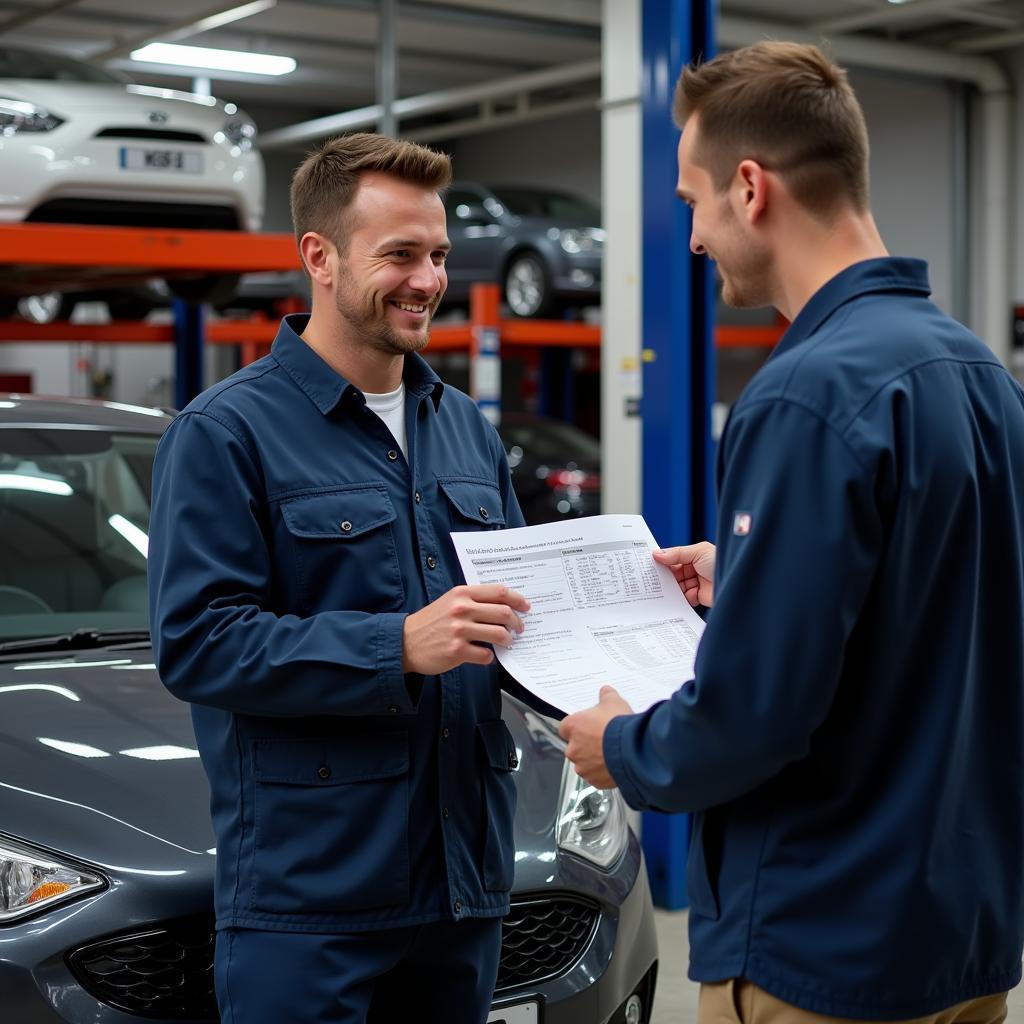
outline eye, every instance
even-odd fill
[[[408,259],[412,253],[407,249],[400,249],[392,251],[391,255],[398,259]]]
[[[443,265],[447,260],[449,253],[443,250],[433,252],[432,256],[433,262],[438,265]]]

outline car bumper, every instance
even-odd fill
[[[264,180],[262,157],[255,151],[234,155],[227,145],[121,139],[97,139],[75,132],[72,125],[65,125],[45,135],[0,137],[0,164],[4,169],[0,195],[0,224],[27,221],[42,205],[70,200],[130,203],[148,202],[234,208],[238,217],[238,226],[244,230],[258,230],[263,220]],[[191,154],[190,161],[198,160],[201,171],[135,170],[122,167],[122,149],[171,150]]]
[[[644,992],[645,1020],[649,1020],[657,963],[657,946],[652,905],[645,867],[642,862],[632,888],[620,905],[603,907],[599,923],[592,939],[577,965],[565,975],[539,986],[502,994],[493,1004],[494,1011],[506,1010],[533,1002],[537,1004],[536,1024],[614,1024],[627,999],[639,989]]]

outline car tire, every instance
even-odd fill
[[[172,297],[191,303],[209,303],[215,306],[228,304],[233,297],[238,286],[240,275],[205,275],[201,277],[189,278],[168,278],[165,283]]]
[[[555,306],[550,274],[541,257],[534,252],[521,252],[513,256],[506,268],[504,279],[504,297],[510,311],[515,317],[545,317],[554,314]]]

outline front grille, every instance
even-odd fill
[[[502,921],[502,945],[496,992],[541,982],[564,974],[577,962],[586,949],[596,929],[599,913],[597,905],[589,901],[568,895],[513,899],[510,914]]]
[[[171,921],[166,927],[106,940],[77,950],[69,958],[70,967],[83,986],[102,1002],[132,1014],[174,1020],[216,1021],[217,1017],[213,978],[214,932],[212,918]]]
[[[213,976],[214,932],[212,917],[176,920],[153,930],[111,938],[78,949],[68,957],[70,968],[86,990],[104,1003],[135,1015],[172,1020],[217,1021]],[[510,914],[502,921],[502,947],[495,993],[548,980],[566,973],[583,955],[597,927],[599,912],[596,904],[573,895],[513,899]]]
[[[169,203],[127,200],[106,200],[83,198],[65,198],[48,201],[35,208],[26,220],[38,223],[119,226],[183,229],[236,230],[240,227],[237,211],[228,206],[181,203]]]
[[[112,138],[186,142],[205,144],[208,140],[201,134],[194,131],[139,127],[112,127],[101,130],[95,134],[94,138]]]

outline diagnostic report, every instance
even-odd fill
[[[502,583],[524,595],[532,607],[523,617],[525,632],[515,635],[511,648],[494,648],[499,661],[515,679],[547,703],[568,713],[595,705],[601,685],[612,685],[637,713],[666,698],[693,676],[693,665],[704,622],[688,604],[671,572],[651,557],[657,546],[645,521],[638,515],[603,515],[532,527],[486,532],[458,532],[450,534],[468,584]]]

